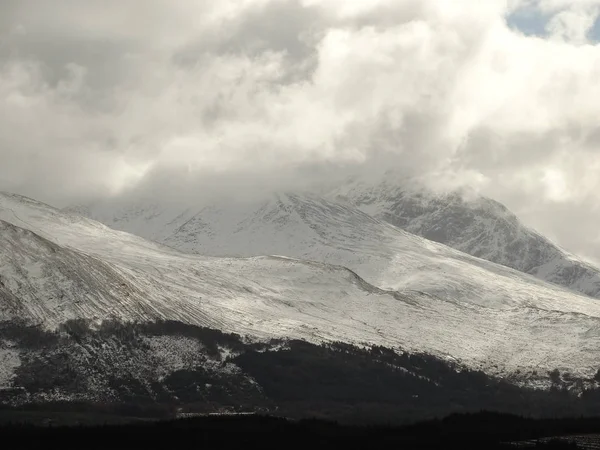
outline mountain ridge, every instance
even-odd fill
[[[530,274],[545,281],[560,285],[592,297],[600,298],[600,269],[589,262],[583,260],[563,249],[535,230],[521,223],[516,215],[501,203],[468,190],[434,191],[422,182],[397,178],[394,172],[390,171],[380,180],[353,178],[340,187],[332,188],[326,192],[325,197],[352,205],[373,216],[409,232],[446,245],[468,254]]]

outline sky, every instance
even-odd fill
[[[16,192],[61,206],[106,196],[125,196],[133,190],[160,191],[169,187],[189,194],[199,190],[248,189],[255,184],[279,188],[310,183],[335,171],[369,170],[382,164],[433,179],[452,180],[451,185],[467,185],[506,204],[527,223],[574,252],[600,260],[600,96],[600,0],[143,0],[3,0],[0,4],[0,190]]]

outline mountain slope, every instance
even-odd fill
[[[236,326],[253,333],[264,330],[264,321],[278,321],[269,325],[270,333],[313,339],[337,339],[406,347],[458,358],[472,366],[493,371],[496,364],[500,371],[521,369],[542,372],[549,368],[565,368],[580,373],[595,371],[596,347],[600,340],[600,305],[596,300],[576,294],[517,271],[474,257],[403,231],[350,206],[345,206],[313,196],[277,195],[262,201],[238,203],[230,202],[202,209],[182,223],[160,231],[165,243],[185,251],[224,256],[273,254],[287,257],[265,257],[214,259],[211,264],[221,267],[224,260],[238,280],[252,279],[260,299],[253,304],[230,299],[231,308],[222,316],[231,320],[234,313],[244,310],[235,318]],[[151,215],[166,223],[173,222],[172,212],[154,205]],[[278,297],[269,287],[277,282]],[[145,208],[137,204],[136,209],[144,214]]]
[[[118,312],[119,316],[128,319],[136,318],[136,314],[123,303],[141,302],[143,295],[122,276],[116,268],[93,257],[58,245],[31,232],[0,220],[0,297],[2,301],[0,308],[1,316],[15,318],[28,318],[36,323],[43,322],[58,322],[83,316],[94,317],[101,312],[98,308],[103,304],[110,303],[110,308]]]
[[[542,280],[557,284],[593,297],[600,297],[600,269],[582,260],[562,249],[534,230],[523,225],[516,216],[501,204],[491,199],[466,192],[436,193],[413,181],[398,178],[390,171],[384,178],[375,182],[361,179],[354,179],[328,193],[329,198],[353,205],[372,216],[405,230],[436,242],[442,243],[465,253],[497,263],[532,275]]]

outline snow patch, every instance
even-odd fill
[[[15,348],[15,344],[9,341],[0,342],[0,389],[10,387],[15,376],[15,370],[21,365],[20,352]]]

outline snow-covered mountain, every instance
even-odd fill
[[[277,195],[263,201],[240,203],[223,203],[188,214],[183,220],[156,205],[150,210],[138,205],[138,214],[128,215],[128,221],[140,223],[154,218],[164,224],[173,224],[168,231],[162,230],[163,242],[186,251],[217,255],[281,255],[285,257],[215,258],[178,254],[169,249],[164,256],[147,256],[150,274],[156,271],[166,277],[180,302],[202,289],[204,323],[220,317],[220,327],[252,334],[376,343],[454,357],[474,367],[504,371],[540,371],[557,367],[588,374],[596,370],[597,347],[600,342],[600,303],[593,299],[542,281],[532,276],[477,258],[406,232],[350,206],[345,206],[313,196]],[[94,254],[129,265],[139,265],[122,251],[116,260],[97,245]],[[217,295],[211,293],[214,275],[222,280]],[[191,264],[202,278],[189,275]],[[118,232],[110,231],[113,240],[117,240]]]
[[[437,193],[418,182],[401,178],[393,172],[389,172],[377,181],[355,178],[327,193],[328,198],[358,207],[361,211],[395,226],[433,241],[442,243],[465,253],[525,272],[545,281],[557,284],[593,297],[600,297],[600,269],[561,248],[539,233],[525,225],[502,204],[464,189],[451,192]]]

